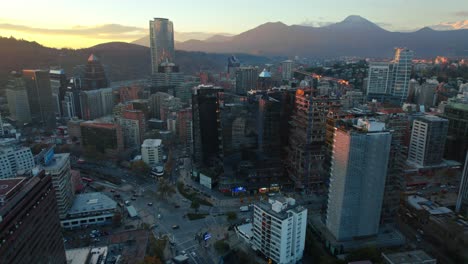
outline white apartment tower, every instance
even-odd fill
[[[43,164],[43,167],[46,173],[51,175],[57,201],[59,212],[59,217],[62,219],[66,218],[68,211],[71,207],[73,203],[74,199],[74,193],[72,187],[71,180],[70,153],[62,153],[60,154],[54,154],[51,160],[47,164]]]
[[[15,177],[19,171],[28,171],[32,169],[35,165],[34,158],[30,149],[31,148],[6,148],[0,149],[0,179]]]
[[[156,165],[161,162],[163,154],[162,153],[162,143],[161,139],[146,139],[141,146],[141,148],[142,160],[148,165],[152,167]]]
[[[294,263],[302,259],[305,243],[305,237],[307,221],[307,209],[301,206],[295,204],[295,200],[278,195],[269,198],[268,202],[264,201],[255,204],[254,208],[253,231],[253,246],[274,262],[279,264]]]
[[[282,73],[282,79],[284,80],[288,80],[292,79],[293,61],[291,60],[286,60],[281,63]]]
[[[380,122],[359,119],[357,120],[341,120],[335,128],[330,179],[326,226],[338,241],[352,240],[354,238],[376,235],[378,231],[384,192],[392,136],[390,132],[385,129],[385,124]]]
[[[413,125],[408,156],[407,160],[420,166],[427,166],[440,164],[442,161],[448,130],[448,120],[440,117],[428,115],[416,118],[413,122]]]

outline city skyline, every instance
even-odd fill
[[[390,31],[412,31],[427,26],[439,25],[440,30],[444,28],[444,23],[468,20],[468,10],[459,9],[464,0],[451,0],[443,3],[429,3],[425,1],[414,1],[404,4],[404,10],[402,1],[372,3],[368,0],[334,1],[323,3],[319,6],[311,1],[295,0],[292,6],[299,7],[291,12],[284,13],[282,3],[270,3],[267,7],[263,3],[242,1],[234,3],[223,3],[222,7],[218,2],[208,0],[196,4],[186,1],[160,4],[148,1],[142,1],[135,5],[129,3],[120,3],[109,8],[110,2],[106,0],[97,2],[88,0],[81,1],[79,6],[70,1],[53,1],[46,6],[27,9],[9,2],[2,4],[3,14],[0,14],[0,36],[21,38],[32,41],[36,41],[46,46],[57,47],[83,48],[106,42],[117,41],[131,42],[147,35],[149,31],[147,21],[155,17],[167,17],[174,22],[176,40],[186,40],[190,38],[206,38],[213,34],[239,34],[264,23],[280,21],[288,25],[322,26],[341,21],[349,15],[359,15]],[[424,4],[424,16],[414,16],[415,10],[422,10],[420,4]],[[453,28],[464,28],[468,23],[460,23]],[[48,16],[37,16],[47,11]],[[189,8],[180,9],[181,4]],[[248,13],[243,9],[249,5]],[[398,11],[398,19],[393,15]]]

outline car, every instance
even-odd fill
[[[153,206],[153,204],[154,203],[150,202],[146,204],[149,206]]]
[[[110,192],[114,193],[116,191],[114,189],[110,189]]]
[[[130,201],[126,200],[125,203],[126,206],[130,205]]]
[[[134,201],[136,200],[136,197],[132,197],[131,200]]]
[[[180,205],[176,204],[173,206],[176,208],[180,208]]]
[[[194,258],[195,257],[197,256],[195,252],[191,252],[191,254]]]
[[[179,229],[179,225],[174,225],[173,224],[172,229]]]

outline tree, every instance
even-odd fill
[[[132,171],[146,175],[149,173],[150,169],[150,168],[144,161],[140,160],[133,162],[131,166]]]
[[[229,221],[233,221],[237,219],[237,215],[236,212],[231,211],[226,213],[227,219]]]
[[[223,255],[228,252],[230,248],[229,244],[228,244],[223,240],[219,240],[214,243],[214,247],[217,252],[219,255]]]
[[[198,212],[199,206],[200,208],[200,204],[197,200],[193,200],[195,201],[192,201],[191,206],[191,208],[195,210],[195,212]]]
[[[175,187],[171,184],[165,179],[161,179],[159,182],[158,191],[157,189],[157,194],[160,198],[165,200],[171,196],[176,193]]]

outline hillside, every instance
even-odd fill
[[[106,43],[84,49],[73,50],[71,49],[57,49],[45,47],[35,42],[0,37],[0,81],[0,89],[1,91],[4,87],[10,71],[31,68],[47,68],[55,66],[61,66],[67,73],[71,74],[75,65],[85,64],[89,55],[93,53],[99,57],[103,64],[107,65],[108,75],[111,81],[115,81],[136,79],[148,77],[151,71],[150,58],[150,52],[149,48],[139,45],[121,42],[114,42]],[[223,70],[226,65],[227,59],[231,54],[214,54],[199,52],[176,51],[176,63],[179,64],[182,71],[188,74],[192,74],[200,70],[214,70],[219,71]],[[261,64],[269,62],[267,58],[241,54],[236,55],[243,63],[254,64]]]

